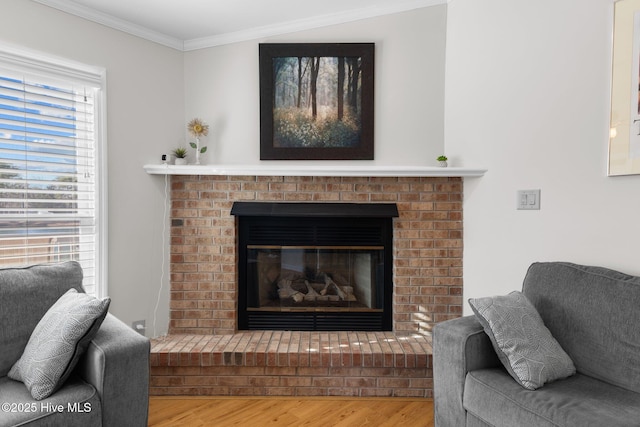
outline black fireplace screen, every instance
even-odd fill
[[[231,212],[238,217],[238,329],[243,330],[268,329],[285,330],[392,330],[392,247],[393,233],[392,218],[397,215],[397,206],[386,204],[356,204],[268,203],[236,202]]]

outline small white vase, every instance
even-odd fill
[[[200,165],[200,140],[197,136],[196,139],[196,159],[195,163],[196,165]]]
[[[175,165],[186,165],[187,163],[187,159],[185,158],[176,158],[174,162]]]
[[[447,167],[448,165],[447,161],[439,161],[439,166],[442,167]]]

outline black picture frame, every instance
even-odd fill
[[[259,45],[260,89],[260,160],[374,160],[374,43],[264,43]]]

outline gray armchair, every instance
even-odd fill
[[[0,269],[0,375],[0,427],[21,425],[38,426],[141,426],[146,426],[148,417],[149,354],[150,345],[148,339],[140,335],[112,315],[108,314],[70,376],[61,388],[45,399],[35,400],[23,383],[9,378],[7,373],[22,354],[34,328],[50,307],[71,287],[82,293],[82,269],[76,261],[53,265],[43,265],[26,268]]]
[[[640,426],[640,282],[640,277],[627,275],[610,269],[558,262],[532,264],[524,280],[522,292],[535,308],[551,333],[575,364],[577,374],[545,384],[536,390],[523,389],[504,368],[489,337],[474,315],[437,323],[433,333],[434,410],[436,427],[489,426],[519,427],[564,426],[622,427]]]

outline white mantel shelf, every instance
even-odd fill
[[[214,175],[245,176],[315,176],[384,177],[479,177],[484,175],[486,169],[459,167],[396,166],[369,166],[351,165],[347,166],[335,165],[329,166],[307,165],[266,165],[262,164],[254,165],[184,165],[148,164],[143,167],[147,173],[153,175]]]

